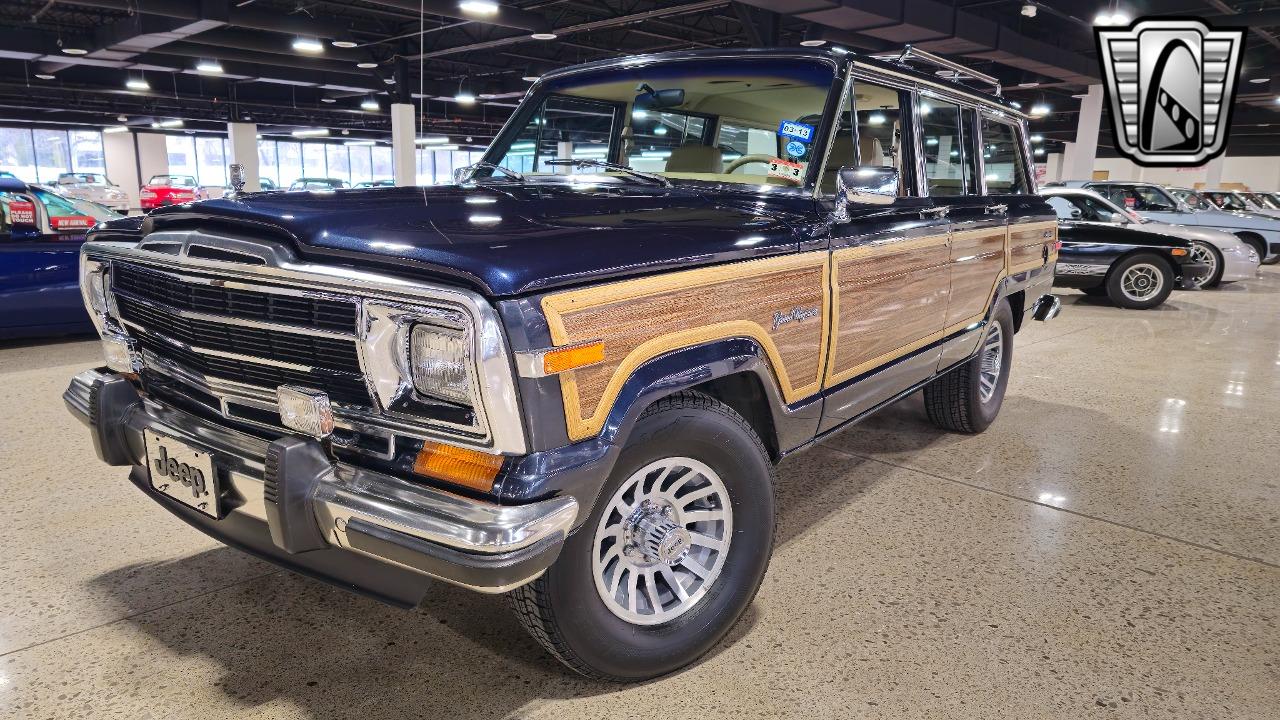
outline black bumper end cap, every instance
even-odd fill
[[[264,505],[272,542],[290,555],[324,549],[327,545],[312,511],[311,500],[322,478],[334,471],[327,453],[318,442],[297,437],[285,437],[271,443],[266,451],[264,481]]]

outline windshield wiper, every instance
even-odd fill
[[[635,170],[629,166],[597,159],[549,159],[544,161],[546,165],[561,166],[572,166],[579,169],[593,167],[620,172],[642,179],[657,183],[665,187],[672,187],[671,181],[661,175]]]
[[[525,182],[525,176],[517,171],[498,164],[485,161],[479,161],[461,169],[466,173],[465,179],[468,180],[474,179],[478,170],[483,169],[490,169],[501,173],[519,182]],[[457,182],[463,182],[463,179],[459,178]]]

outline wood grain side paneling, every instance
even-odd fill
[[[602,363],[560,374],[569,437],[575,441],[598,434],[625,381],[640,364],[663,353],[715,339],[731,337],[753,337],[766,351],[785,402],[793,402],[819,392],[826,354],[829,319],[828,252],[820,251],[671,273],[549,295],[542,302],[554,346],[586,341],[603,340],[605,358]],[[774,326],[775,313],[789,314],[799,308],[807,316]]]
[[[1056,263],[1057,221],[1018,224],[1010,225],[1008,272],[1011,274],[1039,268],[1046,265],[1044,251],[1047,245],[1049,252],[1048,263]]]
[[[834,252],[832,258],[832,285],[836,290],[832,323],[833,348],[827,379],[828,386],[840,383],[936,339],[944,325],[949,287],[947,267],[949,259],[948,234],[841,249]]]
[[[953,233],[952,238],[950,271],[951,291],[945,325],[949,326],[977,315],[984,315],[998,282],[1004,273],[1007,229],[1002,225],[997,227]]]

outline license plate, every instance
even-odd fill
[[[196,450],[178,440],[161,435],[150,430],[143,430],[151,482],[154,489],[199,511],[215,518],[219,518],[219,493],[212,459],[208,454]]]

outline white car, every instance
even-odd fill
[[[1134,211],[1143,218],[1173,224],[1210,228],[1231,233],[1256,249],[1264,264],[1270,264],[1280,261],[1280,219],[1268,217],[1259,214],[1221,210],[1192,190],[1184,188],[1166,188],[1151,183],[1128,181],[1066,181],[1055,185],[1093,190],[1125,209]]]
[[[57,191],[67,197],[94,202],[119,212],[126,213],[129,209],[129,200],[127,194],[102,174],[96,173],[77,172],[75,173],[62,173],[55,184]]]
[[[1250,279],[1257,276],[1260,258],[1256,250],[1233,234],[1208,228],[1165,223],[1149,220],[1132,211],[1125,210],[1096,192],[1081,188],[1047,187],[1041,189],[1040,194],[1048,198],[1050,204],[1059,210],[1052,197],[1071,198],[1073,207],[1067,210],[1092,212],[1095,218],[1101,221],[1127,225],[1136,224],[1147,230],[1186,239],[1192,243],[1192,258],[1211,267],[1210,273],[1192,279],[1195,287],[1204,289],[1215,287],[1220,283]]]

